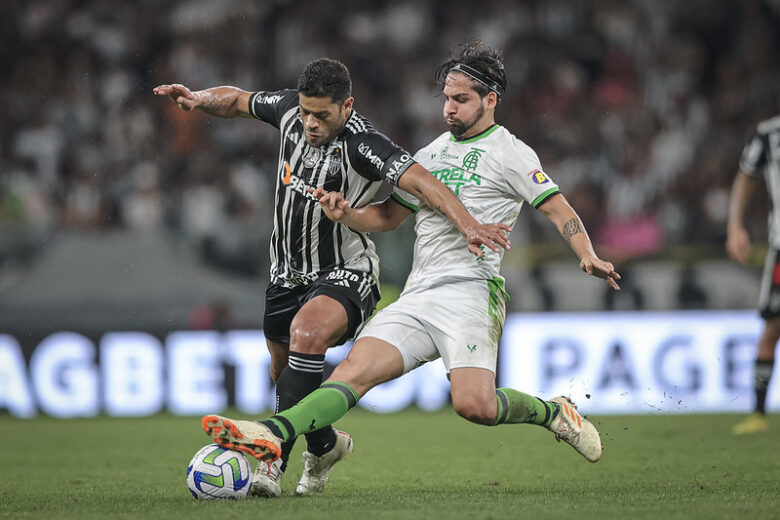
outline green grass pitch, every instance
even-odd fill
[[[771,431],[746,438],[733,438],[729,429],[740,417],[733,415],[666,415],[592,418],[604,435],[605,454],[600,462],[592,465],[540,427],[509,424],[495,428],[480,427],[460,419],[450,410],[434,413],[412,410],[390,415],[377,415],[355,409],[336,426],[352,433],[356,452],[334,468],[324,494],[312,498],[291,495],[301,471],[303,442],[298,443],[283,483],[283,497],[273,500],[195,501],[185,487],[186,464],[197,449],[209,442],[200,428],[199,418],[163,415],[136,419],[103,418],[65,421],[48,418],[22,420],[0,415],[0,518],[172,518],[365,519],[428,518],[432,519],[589,518],[708,518],[778,518],[780,514],[780,419],[770,416]]]

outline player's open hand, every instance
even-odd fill
[[[340,192],[327,192],[323,187],[319,187],[313,190],[307,189],[319,202],[323,211],[329,219],[335,222],[342,222],[350,215],[352,210],[347,201]]]
[[[727,235],[726,248],[730,257],[740,263],[745,264],[750,256],[751,250],[751,242],[747,230],[743,227],[729,227]]]
[[[183,111],[192,111],[197,105],[198,97],[186,87],[180,84],[172,84],[170,85],[161,85],[154,88],[153,91],[155,95],[166,95],[180,107]]]
[[[588,274],[606,280],[609,285],[615,290],[621,290],[616,281],[621,279],[621,276],[615,271],[612,263],[602,260],[595,256],[589,256],[583,258],[580,263],[580,268]]]
[[[482,246],[486,246],[495,252],[499,252],[499,246],[509,250],[511,245],[507,235],[511,232],[511,227],[505,224],[480,224],[475,228],[471,229],[466,235],[468,246],[468,250],[478,258],[483,258],[483,250]]]

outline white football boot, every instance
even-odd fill
[[[282,439],[275,436],[267,426],[254,421],[238,420],[229,419],[218,415],[207,415],[202,418],[202,426],[207,435],[211,437],[215,443],[225,448],[240,451],[252,456],[260,462],[273,462],[281,456],[281,447]]]
[[[351,437],[348,433],[336,430],[337,441],[331,450],[323,455],[318,457],[307,451],[303,453],[304,470],[295,492],[296,495],[307,495],[322,492],[327,481],[332,467],[338,462],[342,460],[353,451],[353,442]]]
[[[579,414],[575,405],[566,397],[562,396],[551,399],[551,402],[558,404],[560,408],[559,412],[548,428],[555,434],[556,440],[566,442],[590,462],[597,462],[601,457],[603,449],[599,433],[593,424]]]
[[[259,461],[252,478],[252,486],[250,490],[250,495],[259,497],[274,498],[281,496],[281,489],[280,484],[283,473],[281,470],[282,462],[280,458],[271,463]]]

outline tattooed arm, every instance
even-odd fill
[[[581,220],[562,194],[557,194],[546,201],[538,208],[558,229],[564,239],[580,259],[580,268],[586,273],[606,280],[613,289],[620,290],[616,281],[621,279],[620,275],[614,271],[613,264],[600,259],[596,254]]]
[[[166,95],[184,111],[190,111],[197,108],[210,115],[223,118],[246,117],[252,117],[249,111],[249,99],[252,93],[230,86],[221,86],[193,92],[183,85],[177,84],[156,86],[153,91],[155,95]]]
[[[457,197],[444,185],[419,164],[415,163],[407,169],[397,182],[400,188],[419,199],[422,203],[443,214],[455,225],[467,241],[469,251],[477,257],[482,257],[481,244],[485,246],[498,253],[500,246],[509,250],[510,243],[505,233],[512,231],[510,227],[504,224],[481,224],[472,216]]]

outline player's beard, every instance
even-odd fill
[[[459,138],[469,131],[482,117],[485,110],[482,104],[480,104],[476,113],[471,119],[464,121],[457,120],[456,118],[454,123],[447,123],[453,136]]]

